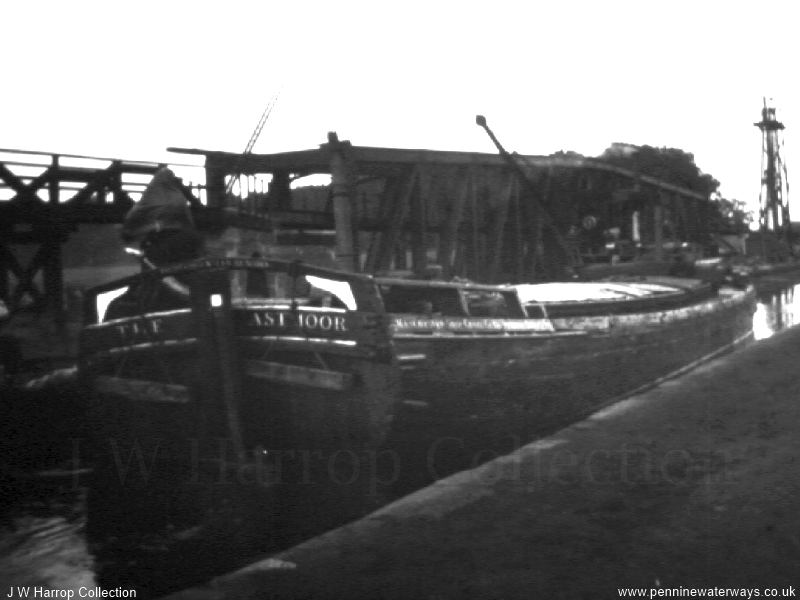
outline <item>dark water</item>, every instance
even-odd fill
[[[433,478],[430,473],[399,487],[363,487],[342,485],[313,487],[315,482],[275,489],[261,474],[221,471],[200,483],[149,472],[146,454],[143,461],[124,461],[125,485],[117,485],[96,471],[81,426],[70,421],[71,393],[68,389],[55,399],[64,405],[64,413],[45,423],[0,432],[3,454],[0,458],[0,594],[7,594],[10,586],[43,586],[55,589],[116,588],[136,590],[138,598],[156,597],[198,584],[352,519]],[[778,285],[761,293],[754,319],[754,337],[761,340],[800,321],[800,285]],[[112,474],[119,480],[119,468]],[[19,441],[39,440],[34,444]]]
[[[153,467],[148,449],[143,449],[141,462],[135,451],[121,449],[119,464],[99,464],[85,437],[73,437],[57,456],[39,458],[34,466],[6,455],[0,479],[0,594],[7,594],[10,586],[42,586],[58,589],[92,588],[136,590],[137,598],[152,598],[195,585],[218,574],[228,572],[364,514],[386,502],[388,497],[350,485],[348,473],[338,477],[332,486],[317,474],[292,485],[274,486],[274,474],[218,466],[162,472]]]

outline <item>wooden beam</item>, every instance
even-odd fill
[[[471,224],[469,249],[471,258],[470,265],[472,270],[470,277],[479,281],[482,279],[482,268],[479,243],[479,219],[477,201],[477,195],[478,185],[472,185],[470,193],[470,210],[471,214],[470,223]]]
[[[337,143],[330,144],[332,150],[331,155],[330,169],[332,175],[331,188],[336,237],[336,259],[341,269],[347,271],[354,272],[358,270],[358,258],[354,243],[353,220],[353,206],[355,202],[355,187],[353,183],[352,162],[349,152],[349,144]]]
[[[47,247],[46,258],[42,266],[43,278],[45,297],[50,309],[52,309],[56,324],[61,325],[65,322],[64,302],[63,293],[63,273],[62,266],[61,245],[62,241],[59,236],[52,236],[45,244]]]
[[[7,168],[3,162],[0,162],[0,179],[9,187],[19,194],[24,192],[27,186],[19,177]]]
[[[689,218],[684,200],[682,198],[673,195],[674,203],[680,224],[679,236],[682,241],[687,241],[692,238],[691,231],[693,228]]]
[[[653,205],[653,222],[655,254],[654,257],[657,262],[663,260],[663,224],[664,220],[662,204],[659,202]]]
[[[199,414],[198,436],[212,438],[224,435],[231,441],[238,459],[242,457],[244,448],[240,410],[240,403],[242,399],[242,384],[238,375],[243,371],[238,348],[234,341],[234,328],[232,320],[230,283],[224,270],[197,272],[192,275],[191,298],[193,327],[198,339],[198,360],[195,364],[195,388],[200,406]],[[212,307],[210,302],[213,295],[219,295],[222,299],[222,306]]]
[[[476,166],[505,167],[505,162],[502,157],[496,154],[418,149],[406,149],[352,146],[353,159],[361,171],[371,170],[377,174],[383,169],[422,163],[470,167]],[[329,173],[327,150],[324,145],[317,149],[271,154],[250,154],[242,163],[242,173],[270,173],[276,170],[287,170],[294,173]],[[526,165],[538,168],[557,168],[587,170],[613,173],[629,179],[635,179],[656,188],[674,192],[686,197],[701,200],[708,199],[695,191],[670,184],[664,181],[594,159],[565,157],[521,156]],[[206,156],[206,168],[232,169],[241,160],[241,154],[197,149],[167,148],[172,152]]]
[[[515,260],[514,269],[514,276],[516,281],[521,281],[524,274],[524,265],[525,245],[523,237],[523,215],[521,207],[521,191],[518,185],[513,196],[514,202],[514,232],[515,236],[514,253]],[[510,173],[509,178],[516,180],[514,175]]]
[[[226,200],[225,169],[206,163],[206,190],[208,206],[211,208],[221,208],[225,206]]]
[[[541,252],[539,256],[540,268],[547,280],[555,280],[564,276],[570,264],[570,247],[565,237],[561,232],[556,221],[552,218],[550,210],[553,194],[553,173],[551,168],[547,170],[544,188],[538,209],[540,220]]]
[[[19,280],[21,279],[24,270],[8,244],[1,240],[0,241],[0,263]]]
[[[0,299],[7,300],[9,297],[10,288],[9,287],[9,277],[12,266],[9,261],[17,262],[13,255],[9,258],[10,249],[6,245],[4,240],[8,240],[9,231],[7,226],[0,225]]]
[[[419,167],[414,167],[406,177],[398,198],[394,201],[389,214],[389,220],[386,224],[379,245],[376,258],[376,269],[379,270],[388,268],[391,257],[395,249],[407,215],[411,197],[416,188],[419,175]]]
[[[412,237],[413,270],[417,276],[422,275],[427,267],[426,233],[428,228],[427,215],[427,197],[430,192],[430,169],[425,165],[419,165],[418,170],[418,184],[416,188],[416,193],[411,195],[410,202]]]
[[[505,229],[508,214],[512,196],[517,188],[517,179],[513,176],[508,178],[497,209],[495,219],[492,225],[489,241],[491,249],[491,264],[488,275],[488,282],[497,282],[501,262]]]
[[[382,239],[385,234],[387,226],[391,221],[391,216],[400,197],[404,188],[405,179],[398,177],[391,177],[386,179],[379,199],[378,216],[378,225],[374,232],[371,236],[370,245],[367,252],[367,257],[365,267],[365,271],[372,274],[381,268],[381,250]],[[365,230],[363,224],[359,224],[359,231]]]
[[[106,188],[107,183],[104,177],[96,177],[87,182],[86,185],[73,196],[64,202],[63,204],[69,206],[88,204],[90,199],[93,194],[101,194]],[[92,203],[96,205],[104,203]]]
[[[443,276],[448,279],[454,276],[456,264],[456,255],[458,243],[458,234],[462,218],[464,205],[467,197],[474,185],[474,167],[469,168],[461,168],[456,171],[459,175],[456,192],[452,199],[448,216],[444,224],[440,242],[439,257],[443,267]]]
[[[526,193],[520,192],[518,205],[520,210],[521,231],[524,249],[522,256],[520,267],[521,269],[519,279],[524,281],[536,279],[537,271],[536,258],[537,252],[537,248],[540,243],[541,233],[541,222],[537,215],[538,202],[530,202],[528,197],[532,192],[530,188],[526,186]]]
[[[57,173],[59,162],[59,157],[55,154],[51,160],[51,166],[48,170],[49,175],[47,183],[48,185],[48,201],[50,205],[55,206],[59,204],[60,198],[60,182]]]
[[[4,270],[7,288],[6,295],[9,304],[9,308],[12,312],[20,307],[20,303],[24,295],[28,293],[36,304],[41,303],[46,297],[43,291],[35,285],[34,278],[41,268],[46,264],[49,257],[49,249],[45,240],[39,247],[28,265],[24,267],[16,257],[8,244],[0,242],[0,264]],[[15,276],[17,282],[13,289],[8,284],[7,276],[9,272]]]
[[[12,203],[29,203],[42,202],[41,198],[37,195],[37,191],[50,179],[50,168],[46,167],[44,171],[37,176],[32,178],[28,183],[8,169],[4,163],[0,163],[0,177],[9,187],[15,191],[16,195],[7,202]]]

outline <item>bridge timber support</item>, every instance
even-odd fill
[[[134,202],[133,198],[144,189],[144,183],[131,181],[132,176],[147,179],[159,168],[158,164],[14,150],[0,150],[0,296],[12,312],[25,308],[36,310],[52,310],[58,321],[63,319],[62,245],[80,223],[119,223]]]
[[[630,238],[634,234],[659,254],[668,241],[707,242],[708,232],[708,198],[695,192],[592,159],[568,156],[560,157],[517,156],[528,179],[526,186],[502,158],[494,154],[355,146],[331,133],[327,142],[314,149],[274,154],[240,154],[194,149],[170,148],[173,152],[204,156],[209,207],[246,205],[271,216],[274,228],[301,236],[323,229],[334,227],[337,239],[329,241],[342,268],[370,273],[406,273],[424,277],[464,277],[484,283],[562,279],[603,244],[603,232],[615,228]],[[242,178],[238,190],[269,189],[237,199],[225,194],[231,177]],[[309,175],[329,175],[329,186],[297,187]],[[545,210],[563,238],[560,246],[545,222]],[[307,227],[286,221],[293,215],[306,214]],[[563,239],[569,240],[574,250],[565,256]]]
[[[563,279],[584,261],[593,261],[604,246],[604,232],[612,231],[660,254],[669,241],[705,242],[708,235],[708,197],[601,161],[574,156],[518,156],[527,183],[497,154],[355,146],[331,133],[327,142],[314,149],[272,154],[245,154],[193,149],[169,149],[174,152],[204,157],[205,164],[191,198],[197,226],[214,234],[224,229],[250,230],[246,237],[259,240],[259,248],[278,246],[284,249],[312,246],[326,250],[341,268],[376,274],[407,274],[422,277],[461,277],[483,282],[512,282]],[[0,149],[0,296],[13,311],[30,308],[54,310],[57,319],[63,318],[62,244],[80,224],[120,223],[156,171],[163,166],[191,166]],[[305,176],[325,175],[325,185],[303,185]],[[563,241],[567,240],[572,251],[565,253]],[[312,261],[320,253],[307,252]]]

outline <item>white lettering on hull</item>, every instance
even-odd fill
[[[299,312],[295,315],[289,312],[277,311],[258,311],[251,313],[250,324],[260,328],[275,328],[284,329],[296,322],[302,330],[321,332],[348,332],[344,315],[333,315],[325,313],[321,314],[308,312]]]
[[[127,341],[139,339],[148,339],[160,335],[162,328],[162,318],[154,318],[152,319],[140,319],[128,322],[120,323],[114,327],[122,338]]]

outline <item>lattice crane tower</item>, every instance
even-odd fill
[[[783,235],[789,242],[791,227],[788,200],[788,182],[786,174],[786,168],[781,156],[783,145],[781,133],[784,129],[784,125],[776,119],[776,111],[774,107],[769,107],[765,97],[762,112],[762,120],[754,124],[762,131],[762,170],[761,189],[759,197],[760,209],[760,230],[764,232],[768,231]]]

